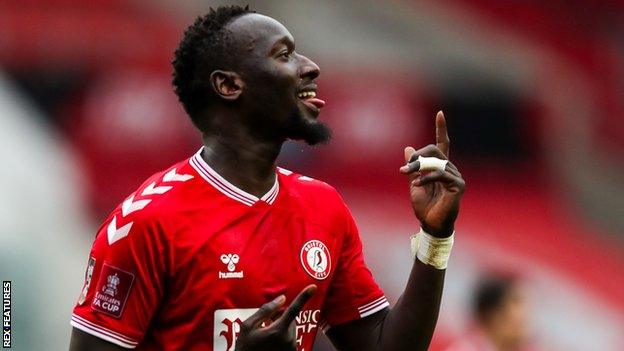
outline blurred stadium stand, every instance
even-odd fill
[[[298,48],[321,65],[320,94],[329,103],[321,116],[335,129],[331,145],[312,149],[294,142],[284,146],[281,162],[285,167],[328,181],[343,193],[359,223],[369,264],[389,296],[396,300],[404,285],[410,265],[408,238],[418,227],[410,211],[405,181],[398,173],[404,145],[423,145],[433,142],[433,116],[439,108],[446,112],[453,144],[451,156],[469,183],[457,229],[457,246],[449,268],[440,321],[431,350],[439,350],[461,336],[469,322],[467,307],[471,287],[479,276],[492,268],[517,271],[525,277],[531,293],[532,333],[539,350],[624,350],[624,95],[624,1],[593,1],[399,0],[297,1],[250,1],[252,7],[283,22],[295,36]],[[170,60],[182,32],[195,16],[222,2],[205,1],[73,0],[6,0],[0,2],[0,110],[4,190],[0,227],[0,276],[15,281],[15,312],[24,323],[15,330],[16,349],[63,349],[68,342],[70,307],[79,294],[88,248],[98,222],[148,175],[192,154],[200,140],[170,88]],[[30,339],[29,329],[47,331]]]

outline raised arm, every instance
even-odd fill
[[[442,293],[446,266],[443,252],[436,249],[448,250],[450,238],[454,231],[454,223],[459,211],[459,203],[465,187],[464,180],[456,167],[450,162],[446,163],[441,170],[423,171],[418,160],[419,156],[448,160],[450,142],[443,113],[439,111],[436,117],[436,145],[429,145],[418,150],[411,147],[405,149],[406,166],[401,167],[400,172],[408,176],[411,204],[425,234],[421,234],[421,248],[412,268],[410,276],[403,294],[393,308],[380,311],[368,317],[333,327],[328,331],[328,336],[339,350],[385,351],[412,350],[427,350],[437,321]],[[423,244],[434,248],[427,251]]]

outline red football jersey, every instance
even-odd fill
[[[78,329],[124,347],[144,350],[233,351],[241,323],[262,305],[284,293],[289,304],[304,287],[312,283],[318,285],[318,290],[296,318],[298,350],[310,350],[318,330],[367,316],[387,307],[388,303],[364,262],[359,234],[351,215],[335,189],[325,183],[279,168],[274,186],[263,196],[258,198],[234,186],[218,174],[201,158],[201,150],[193,157],[151,177],[112,212],[98,231],[89,257],[85,283],[70,324]]]

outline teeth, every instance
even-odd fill
[[[299,98],[303,99],[310,98],[314,98],[316,97],[316,93],[313,91],[307,91],[303,92],[300,92],[298,95]]]

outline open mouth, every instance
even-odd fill
[[[298,99],[304,103],[308,108],[317,113],[319,112],[319,110],[325,106],[325,101],[320,99],[316,98],[316,92],[313,88],[300,91],[297,95]]]

